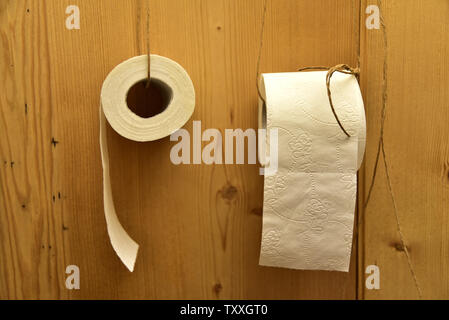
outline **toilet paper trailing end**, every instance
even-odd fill
[[[115,209],[113,201],[109,169],[109,160],[106,131],[106,120],[101,107],[100,109],[100,146],[103,171],[103,189],[104,209],[107,226],[107,229],[112,246],[122,261],[129,270],[129,271],[133,272],[139,246],[127,233],[119,221]]]
[[[165,57],[151,54],[151,78],[164,83],[171,91],[170,101],[165,110],[161,113],[149,118],[142,118],[138,116],[129,109],[126,102],[129,89],[135,84],[146,79],[148,74],[147,70],[148,64],[147,55],[141,55],[127,60],[119,64],[109,73],[104,82],[101,91],[100,116],[100,146],[103,170],[103,183],[104,209],[109,237],[113,248],[127,268],[133,272],[139,246],[127,233],[119,221],[114,206],[112,194],[109,170],[109,160],[106,130],[106,120],[115,131],[122,136],[131,140],[143,142],[156,140],[167,136],[179,129],[186,123],[193,113],[195,104],[195,94],[193,84],[186,71],[177,63]]]
[[[270,129],[277,129],[278,141],[278,171],[273,175],[264,177],[263,223],[260,265],[290,268],[295,269],[349,271],[356,195],[356,173],[362,163],[365,147],[366,131],[364,107],[359,85],[354,76],[337,72],[332,76],[331,85],[332,99],[336,113],[350,137],[346,136],[338,125],[329,105],[326,84],[326,71],[262,74],[260,87],[266,103],[259,101],[259,127],[266,129],[267,134],[266,141],[270,141]],[[270,148],[266,146],[265,153],[269,152]]]

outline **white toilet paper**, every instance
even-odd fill
[[[147,70],[148,64],[147,55],[141,55],[127,60],[119,64],[109,73],[104,82],[101,91],[100,122],[100,145],[103,169],[104,207],[107,228],[111,243],[117,254],[129,270],[133,271],[138,249],[138,245],[126,232],[118,220],[114,206],[111,188],[109,170],[109,161],[106,132],[106,119],[115,131],[124,137],[136,141],[150,141],[166,137],[183,126],[193,113],[195,104],[195,94],[193,84],[186,71],[177,63],[165,57],[151,54],[151,78],[156,79],[166,84],[171,90],[171,99],[166,109],[161,113],[149,118],[142,118],[138,116],[129,109],[126,102],[129,89],[135,84],[147,78]]]
[[[263,74],[261,78],[261,90],[266,99],[266,105],[259,101],[259,126],[267,129],[267,137],[266,141],[270,141],[270,129],[278,128],[278,169],[275,174],[264,178],[263,226],[260,260],[260,265],[300,269],[348,271],[351,251],[356,193],[356,173],[363,159],[366,133],[364,106],[358,82],[354,76],[337,72],[332,76],[331,83],[332,100],[338,117],[351,137],[347,137],[338,125],[330,108],[326,87],[326,71]],[[266,152],[271,149],[267,145]]]

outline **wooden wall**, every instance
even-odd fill
[[[147,1],[90,0],[0,1],[0,251],[0,299],[66,298],[233,299],[281,298],[294,299],[416,298],[416,292],[399,241],[391,204],[386,188],[384,170],[380,168],[371,204],[366,211],[360,210],[366,217],[353,250],[350,273],[304,271],[259,267],[258,262],[261,235],[263,182],[256,165],[200,165],[176,166],[170,163],[169,152],[173,144],[168,138],[149,143],[127,141],[112,130],[108,131],[114,196],[119,218],[128,232],[141,246],[134,273],[129,273],[116,256],[108,240],[103,211],[98,112],[100,88],[105,77],[114,66],[127,58],[145,53]],[[449,234],[448,219],[449,191],[448,100],[449,2],[444,0],[383,0],[389,39],[389,100],[385,142],[400,219],[424,298],[449,298]],[[151,0],[151,52],[169,57],[184,66],[194,82],[197,98],[193,120],[201,120],[203,128],[257,128],[256,64],[263,7],[262,0]],[[365,196],[372,170],[379,130],[383,48],[381,31],[364,28],[365,7],[375,1],[323,0],[269,0],[261,65],[261,72],[292,71],[301,66],[313,65],[356,64],[360,47],[362,74],[361,83],[368,119],[368,138],[366,164],[360,173],[360,197]],[[377,263],[381,272],[381,290],[364,290],[365,266]],[[81,290],[65,289],[65,267],[71,264],[79,265],[81,272]],[[81,15],[81,30],[67,30],[65,9],[70,4],[79,5]],[[190,120],[185,128],[193,129]]]
[[[388,46],[388,100],[384,139],[393,191],[397,207],[399,219],[423,298],[449,299],[449,101],[449,23],[449,1],[443,0],[422,1],[416,0],[383,0],[385,21],[387,26]],[[374,299],[415,299],[419,297],[399,238],[391,199],[388,190],[384,168],[381,160],[371,201],[366,211],[361,213],[366,217],[359,237],[359,298]],[[364,187],[361,193],[366,195],[371,177],[376,152],[381,112],[381,91],[384,48],[381,33],[361,28],[362,87],[367,114],[368,139],[365,170],[359,175],[364,182]],[[373,264],[379,265],[381,277],[381,290],[365,290],[365,266]],[[362,6],[373,3],[365,0]]]

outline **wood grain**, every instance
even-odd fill
[[[135,272],[130,274],[117,258],[108,241],[103,213],[100,159],[98,144],[98,108],[100,87],[107,73],[119,62],[145,52],[146,1],[76,1],[81,13],[81,30],[65,29],[65,8],[74,1],[5,1],[1,8],[1,53],[0,72],[5,93],[1,97],[1,177],[1,231],[0,298],[152,298],[163,299],[186,298],[355,298],[355,259],[350,273],[306,272],[258,266],[263,181],[256,165],[174,166],[168,158],[172,144],[168,139],[142,144],[123,139],[112,130],[108,131],[114,196],[119,217],[125,228],[141,246]],[[263,5],[262,1],[152,0],[151,5],[151,52],[172,58],[186,68],[196,86],[197,102],[192,120],[201,120],[204,128],[257,128],[256,60]],[[355,63],[356,44],[353,38],[354,13],[348,1],[269,1],[261,71],[292,71],[301,66],[311,64]],[[81,289],[73,292],[65,289],[65,266],[77,264],[81,271]],[[185,127],[190,131],[193,125],[190,121]]]
[[[290,299],[412,298],[416,296],[404,255],[400,250],[391,204],[386,190],[384,170],[380,170],[371,205],[365,213],[366,217],[349,273],[298,271],[257,266],[260,244],[263,181],[256,165],[173,165],[168,156],[173,143],[166,139],[149,143],[136,143],[118,136],[111,128],[108,132],[114,197],[119,217],[126,230],[141,246],[135,272],[130,274],[116,256],[108,240],[103,211],[98,112],[100,88],[105,77],[114,66],[130,57],[145,53],[147,1],[30,0],[0,1],[0,75],[1,79],[0,110],[0,299],[45,298],[55,299],[134,298],[138,299],[279,298]],[[447,141],[448,99],[448,32],[449,4],[443,0],[384,1],[390,40],[389,59],[389,107],[385,140],[400,217],[411,254],[425,297],[449,298],[448,254],[449,150]],[[257,128],[256,62],[263,3],[259,0],[151,0],[151,52],[169,57],[184,66],[194,82],[197,98],[195,112],[191,120],[201,120],[203,128]],[[269,0],[261,66],[262,72],[292,71],[301,66],[313,65],[356,64],[357,47],[353,2],[345,0]],[[381,32],[364,28],[364,8],[373,1],[364,0],[358,11],[361,18],[362,89],[367,109],[368,135],[366,166],[360,177],[362,196],[372,169],[379,123],[382,53]],[[364,290],[364,267],[376,263],[381,268],[381,291]],[[65,267],[70,264],[79,265],[81,272],[81,290],[65,289]],[[65,9],[70,4],[78,4],[81,14],[81,30],[67,30]],[[190,120],[186,127],[191,132],[193,124]]]
[[[397,204],[399,218],[417,278],[425,299],[449,299],[449,231],[448,227],[449,201],[449,145],[448,141],[449,129],[447,125],[449,121],[449,78],[447,72],[449,65],[449,28],[447,23],[449,16],[449,2],[437,0],[427,1],[382,1],[388,38],[388,97],[387,114],[384,138],[393,191]],[[418,296],[397,231],[392,202],[388,193],[384,168],[381,163],[370,204],[366,211],[359,214],[365,216],[359,244],[359,292],[362,299],[416,299]],[[364,175],[365,187],[362,193],[366,196],[373,168],[379,129],[381,102],[381,84],[384,49],[381,31],[361,28],[362,74],[361,82],[367,111],[368,141]],[[365,285],[365,267],[375,264],[380,268],[380,290],[366,290]],[[364,1],[363,6],[375,3],[377,1]]]

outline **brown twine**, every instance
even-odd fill
[[[357,68],[361,69],[360,68],[360,55],[361,45],[360,41],[361,39],[359,29],[360,31],[361,23],[361,19],[359,13],[358,8],[360,9],[362,6],[362,0],[353,0],[355,1],[351,1],[351,8],[354,14],[353,28],[353,32],[355,36],[356,40],[357,60]],[[354,4],[358,2],[358,7]]]
[[[266,102],[261,93],[259,85],[260,64],[261,56],[263,45],[263,39],[265,23],[265,20],[267,8],[267,0],[264,0],[263,14],[262,18],[262,22],[260,34],[260,39],[258,56],[256,70],[257,70],[256,79],[256,86],[259,97],[262,101],[265,106]]]
[[[315,70],[328,70],[326,77],[326,81],[327,93],[330,106],[333,114],[337,122],[341,129],[346,135],[348,137],[350,137],[349,133],[345,129],[342,124],[335,110],[332,99],[331,94],[330,86],[330,82],[332,75],[336,72],[340,72],[342,73],[355,75],[358,80],[360,72],[359,67],[353,68],[345,64],[338,64],[337,66],[331,67],[315,66],[305,67],[298,69],[298,71]]]
[[[383,35],[384,47],[383,80],[382,78],[382,101],[381,120],[380,133],[374,167],[371,181],[367,197],[364,204],[364,213],[366,213],[366,209],[370,201],[377,174],[377,172],[380,155],[382,153],[385,170],[388,189],[392,201],[397,229],[400,239],[402,248],[407,260],[408,266],[414,282],[419,298],[422,299],[422,291],[419,285],[411,259],[402,230],[398,214],[397,204],[393,193],[389,167],[388,164],[385,150],[384,133],[388,95],[387,91],[388,87],[387,79],[388,63],[387,65],[388,51],[388,45],[386,28],[381,8],[382,8],[382,1],[378,0],[379,16]],[[358,224],[356,236],[360,227],[364,220],[364,215],[362,215]]]
[[[150,51],[150,0],[148,0],[147,7],[147,26],[146,24],[147,31],[147,60],[148,68],[147,66],[148,71],[147,78],[146,86],[144,87],[148,88],[150,84],[151,78],[150,68],[151,64]]]

